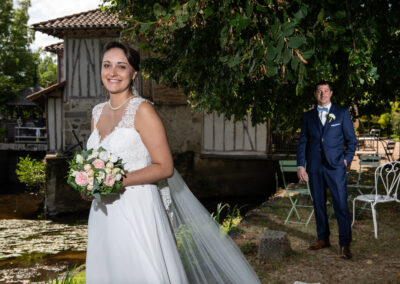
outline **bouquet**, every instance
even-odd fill
[[[93,197],[100,201],[101,195],[108,195],[113,193],[117,193],[118,189],[122,186],[122,178],[125,174],[123,167],[122,159],[114,155],[101,147],[98,149],[90,149],[86,151],[75,152],[73,159],[69,163],[69,170],[67,178],[67,183],[73,187],[76,190],[82,193],[87,197]]]

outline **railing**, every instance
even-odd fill
[[[293,135],[290,133],[273,133],[271,136],[271,143],[269,151],[271,153],[279,153],[292,154],[296,153],[298,144],[298,137]]]
[[[18,127],[18,126],[14,128],[15,130],[15,143],[33,143],[46,144],[47,142],[47,134],[46,127]]]

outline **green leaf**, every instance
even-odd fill
[[[281,37],[278,42],[277,47],[277,52],[280,53],[281,53],[284,45],[284,39]]]
[[[272,77],[273,76],[275,76],[278,72],[277,66],[271,65],[267,65],[267,74]]]
[[[321,23],[322,23],[324,19],[325,15],[325,13],[324,9],[321,9],[319,13],[318,12],[317,21]]]
[[[204,12],[204,19],[206,19],[212,15],[213,13],[214,12],[212,7],[210,6],[206,8]]]
[[[148,23],[144,23],[142,24],[141,24],[140,28],[140,32],[144,34],[145,33],[150,30],[150,24]]]
[[[291,67],[293,71],[297,71],[297,69],[299,65],[299,60],[298,56],[294,56],[294,57],[291,61]]]
[[[228,30],[228,26],[224,26],[221,31],[220,34],[220,39],[219,37],[220,45],[223,49],[225,47],[227,42],[228,42],[228,35],[229,37]]]
[[[291,50],[289,49],[285,49],[283,55],[283,62],[285,65],[290,61],[291,57]]]
[[[269,45],[267,51],[266,55],[266,59],[272,61],[277,55],[277,50],[273,45]]]
[[[235,56],[230,58],[227,63],[230,68],[231,68],[237,65],[238,64],[239,64],[241,58],[238,53]]]
[[[282,31],[284,36],[287,37],[291,36],[294,32],[294,28],[296,25],[296,23],[294,22],[288,22],[284,23],[282,27]]]
[[[94,193],[92,194],[93,196],[97,201],[97,202],[101,202],[101,195],[98,193]]]
[[[242,31],[244,29],[249,25],[251,21],[250,20],[247,16],[243,15],[237,14],[235,18],[233,18],[230,22],[231,25],[235,27],[238,32]]]
[[[297,36],[291,37],[288,42],[288,46],[291,48],[296,49],[300,48],[302,45],[306,43],[306,39],[303,35],[299,35]]]
[[[299,10],[299,11],[294,14],[295,19],[298,21],[299,21],[304,18],[307,14],[307,9],[306,5],[303,5]]]
[[[344,19],[346,16],[346,11],[342,10],[340,10],[335,13],[335,18],[340,19]]]
[[[155,16],[157,17],[161,17],[166,15],[166,11],[164,7],[158,3],[156,2],[153,7],[153,11]]]
[[[304,59],[309,60],[307,59],[311,58],[314,53],[314,50],[312,49],[305,51],[302,55]]]

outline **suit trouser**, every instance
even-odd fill
[[[313,173],[309,173],[309,183],[314,205],[314,211],[316,220],[318,240],[328,241],[330,233],[328,219],[326,209],[326,203],[327,199],[326,190],[326,186],[330,189],[333,205],[339,228],[339,245],[341,246],[349,245],[352,239],[350,216],[347,201],[348,197],[347,190],[347,182],[346,169],[344,166],[340,168],[334,169],[321,165],[318,172]]]

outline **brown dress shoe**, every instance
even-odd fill
[[[318,250],[324,248],[330,247],[331,246],[329,241],[317,240],[319,241],[315,244],[310,246],[309,249],[310,250]]]
[[[341,248],[341,256],[339,256],[343,259],[350,259],[352,258],[352,254],[350,250],[350,247],[348,246],[344,246],[342,247]]]

